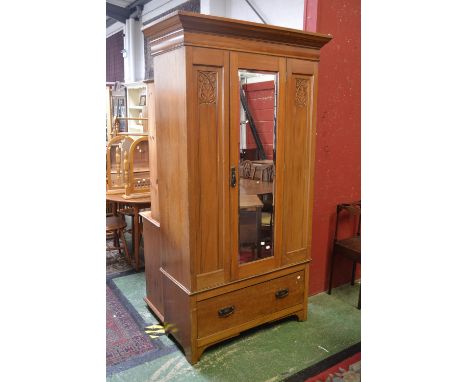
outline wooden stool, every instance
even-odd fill
[[[126,227],[126,223],[121,217],[117,216],[110,216],[106,218],[106,234],[111,233],[114,235],[114,243],[115,247],[108,247],[107,250],[118,249],[121,255],[121,247],[119,239],[121,239],[123,243],[124,252],[127,259],[131,265],[131,262],[127,247],[126,241],[124,235],[124,230]]]

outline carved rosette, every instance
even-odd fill
[[[208,71],[198,71],[198,99],[200,104],[206,104],[215,103],[216,101],[217,77],[217,73]]]
[[[296,87],[295,102],[296,106],[303,107],[307,105],[309,83],[308,79],[296,78]]]

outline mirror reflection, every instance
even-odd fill
[[[276,125],[277,93],[277,73],[271,73],[243,70],[239,70],[240,114],[240,130],[239,165],[238,171],[239,177],[239,262],[242,264],[273,256],[274,230],[274,195],[275,173]]]

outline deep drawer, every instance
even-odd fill
[[[304,271],[300,271],[289,275],[284,276],[238,290],[214,297],[198,302],[197,309],[198,338],[202,338],[226,329],[232,328],[247,322],[304,302]]]

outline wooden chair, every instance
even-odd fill
[[[249,179],[250,178],[252,177],[253,173],[253,169],[252,162],[249,160],[245,160],[241,163],[240,168],[240,177]]]
[[[257,164],[253,164],[253,173],[251,177],[253,179],[262,181],[271,182],[272,180],[273,169],[273,165]]]
[[[129,216],[131,220],[131,227],[125,230],[125,232],[130,233],[132,237],[132,243],[135,243],[135,239],[136,239],[134,235],[135,229],[135,224],[139,224],[139,240],[140,244],[142,243],[143,231],[142,227],[143,223],[142,218],[141,216],[138,217],[138,221],[136,223],[134,220],[134,212],[133,208],[127,205],[120,204],[118,207],[117,213],[123,217],[125,221],[125,216]],[[140,209],[140,213],[141,212],[147,209]]]
[[[351,285],[354,285],[356,268],[356,264],[361,263],[361,235],[360,231],[361,227],[361,202],[346,203],[337,205],[337,213],[333,247],[331,255],[331,262],[329,278],[328,294],[331,294],[332,286],[334,265],[336,256],[343,256],[353,261],[353,265],[351,279]],[[350,237],[343,239],[337,239],[338,235],[339,221],[345,211],[356,218],[357,223],[352,235]],[[359,299],[357,308],[361,309],[361,292],[359,289]]]
[[[120,244],[120,239],[122,242],[124,251],[127,259],[130,264],[131,262],[130,255],[129,255],[126,242],[124,235],[124,229],[126,228],[126,224],[123,218],[119,216],[107,216],[106,219],[106,234],[114,234],[114,243],[115,247],[107,247],[107,251],[108,250],[118,249],[120,254],[122,253],[121,251],[122,247]]]

